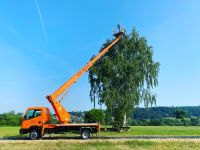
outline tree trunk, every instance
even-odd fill
[[[126,125],[127,120],[126,115],[126,113],[124,113],[123,123],[123,127],[127,126]]]
[[[94,99],[94,110],[96,107],[96,101]]]

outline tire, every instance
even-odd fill
[[[33,130],[29,132],[29,139],[32,140],[37,140],[41,138],[41,134],[37,131],[39,130]]]
[[[81,134],[81,138],[85,140],[90,138],[90,130],[82,130]]]

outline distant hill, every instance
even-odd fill
[[[183,107],[160,107],[144,108],[136,108],[133,113],[133,118],[136,119],[159,119],[169,117],[175,117],[175,114],[176,110],[182,110],[186,112],[186,116],[187,118],[194,117],[200,117],[200,106],[185,106]]]

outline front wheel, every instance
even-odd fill
[[[81,138],[84,139],[89,139],[90,137],[90,131],[88,130],[83,130],[81,133]]]
[[[30,131],[29,135],[29,139],[34,140],[40,139],[41,137],[40,133],[36,130],[31,130],[33,131]]]

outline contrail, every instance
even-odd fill
[[[40,10],[39,6],[37,2],[37,0],[35,0],[36,5],[40,19],[43,30],[45,38],[46,40],[47,38],[47,34],[45,28],[44,23]]]

